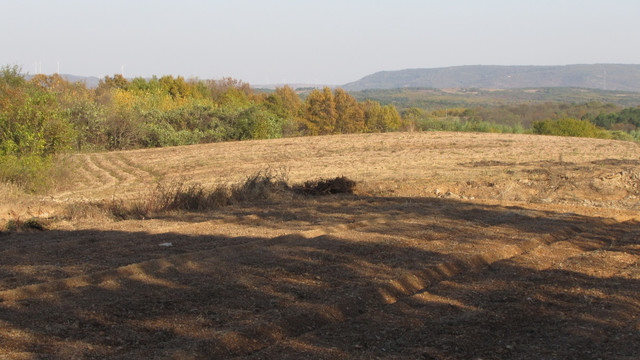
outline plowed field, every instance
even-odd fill
[[[38,216],[51,218],[48,231],[0,231],[0,359],[12,359],[566,359],[639,359],[640,347],[640,148],[634,143],[598,140],[517,135],[435,133],[397,133],[253,141],[71,156],[65,161],[70,171],[67,187],[47,195],[1,203],[0,223],[19,217]],[[198,182],[206,187],[239,182],[265,168],[281,170],[291,183],[345,175],[357,182],[356,193],[321,196],[292,196],[250,203],[240,203],[205,212],[169,212],[141,220],[118,221],[98,216],[64,218],[65,209],[87,201],[117,198],[126,201],[145,197],[157,182]]]

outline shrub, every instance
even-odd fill
[[[51,157],[44,157],[35,155],[31,155],[19,157],[14,155],[0,155],[0,182],[10,183],[28,192],[35,192],[44,188],[49,184],[49,175],[52,163]]]
[[[202,132],[198,131],[181,130],[177,131],[171,126],[164,122],[153,123],[155,122],[149,122],[142,125],[141,130],[140,144],[144,147],[159,147],[183,145],[190,145],[199,143],[204,135]]]
[[[115,219],[142,219],[168,211],[209,211],[233,204],[268,201],[275,201],[285,198],[290,198],[296,194],[305,195],[327,195],[341,193],[353,193],[356,183],[345,177],[309,181],[301,185],[290,186],[287,181],[286,173],[282,171],[265,170],[248,177],[244,182],[234,185],[221,185],[208,190],[200,184],[186,184],[178,182],[167,185],[160,184],[144,198],[140,200],[126,201],[122,199],[114,198],[109,201],[74,204],[68,206],[65,213],[68,218],[83,218],[88,216],[99,216],[106,214]]]
[[[278,171],[269,169],[261,171],[252,176],[248,177],[244,183],[232,187],[230,193],[233,200],[237,202],[244,202],[260,200],[273,200],[283,195],[291,193],[291,187],[288,185],[286,173],[283,171]]]
[[[233,115],[228,118],[228,123],[231,130],[228,132],[230,139],[235,140],[258,139],[272,139],[282,137],[283,120],[272,113],[257,106],[252,106]]]
[[[30,218],[26,220],[22,220],[19,218],[12,219],[7,222],[5,226],[6,230],[14,232],[17,231],[43,231],[47,229],[47,226],[43,220],[33,217],[35,218]]]
[[[343,176],[330,179],[323,179],[305,182],[303,186],[294,187],[295,190],[300,193],[310,195],[323,195],[344,193],[351,194],[353,193],[356,185],[355,181],[349,179]]]
[[[426,118],[419,119],[416,124],[420,130],[427,131],[447,131],[470,132],[506,133],[524,133],[524,128],[519,124],[512,127],[511,126],[492,123],[484,121],[473,121],[469,120],[463,121],[457,118],[449,119],[443,119],[424,117]]]
[[[579,137],[600,138],[610,138],[611,136],[608,132],[600,128],[588,121],[571,118],[563,118],[556,120],[546,119],[548,120],[534,122],[532,128],[534,134]]]
[[[624,131],[618,131],[620,130],[616,131],[611,131],[610,134],[611,138],[615,140],[630,141],[635,141],[634,136],[631,134]]]

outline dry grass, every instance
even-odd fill
[[[614,159],[621,161],[636,161],[640,156],[638,145],[630,142],[524,135],[456,133],[390,133],[279,139],[266,141],[251,141],[213,144],[85,155],[78,155],[69,159],[70,168],[76,168],[75,175],[68,178],[74,190],[52,193],[56,199],[110,199],[114,193],[123,196],[135,195],[152,187],[157,179],[169,183],[186,179],[191,183],[198,183],[208,188],[224,184],[238,184],[266,168],[287,169],[288,180],[293,183],[303,183],[311,179],[332,178],[345,176],[364,186],[404,196],[431,196],[436,189],[446,184],[455,193],[458,186],[468,181],[502,183],[522,178],[522,172],[543,168],[558,171],[583,166],[587,172],[621,167],[607,165],[607,161]],[[486,163],[487,159],[493,159],[495,163]],[[449,189],[441,188],[445,194]]]
[[[47,229],[48,225],[51,221],[50,219],[34,217],[30,217],[24,218],[18,214],[12,213],[12,218],[5,223],[3,229],[12,232],[35,231],[43,231]]]
[[[552,203],[614,209],[639,209],[640,147],[630,142],[575,138],[501,134],[443,133],[399,133],[347,135],[237,142],[119,152],[70,155],[64,158],[64,176],[58,176],[58,186],[50,191],[46,197],[22,199],[18,188],[1,185],[0,192],[8,201],[0,201],[0,221],[8,221],[7,210],[26,214],[28,206],[45,208],[47,216],[105,219],[103,213],[138,214],[129,216],[140,218],[158,209],[205,209],[247,195],[248,188],[231,195],[232,184],[251,184],[246,181],[266,168],[285,169],[287,184],[302,184],[313,179],[335,179],[344,176],[356,182],[359,187],[351,189],[358,194],[401,197],[440,197],[467,200],[547,204]],[[253,191],[261,185],[256,177],[253,181]],[[99,203],[102,208],[81,210]]]
[[[295,188],[297,192],[299,192],[303,194],[312,195],[347,194],[353,194],[356,187],[356,182],[344,176],[340,176],[332,179],[324,179],[307,181],[302,185]]]
[[[246,203],[260,203],[287,200],[298,195],[326,195],[344,193],[352,193],[356,182],[344,177],[329,179],[310,180],[301,185],[289,185],[286,171],[267,169],[250,176],[243,182],[236,184],[215,186],[210,189],[198,183],[171,182],[167,185],[160,183],[148,194],[141,199],[126,199],[115,197],[109,200],[70,203],[65,209],[64,216],[68,220],[91,219],[99,220],[108,217],[116,220],[135,219],[144,219],[174,211],[209,211],[233,204]]]
[[[8,183],[0,182],[0,199],[4,199],[6,201],[14,201],[19,199],[25,197],[24,192],[20,187],[12,183]]]

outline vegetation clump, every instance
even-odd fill
[[[47,229],[47,227],[44,220],[34,217],[26,220],[22,220],[19,218],[10,219],[5,226],[6,230],[10,232],[29,231],[43,231]]]
[[[233,204],[273,201],[290,198],[299,195],[327,195],[343,193],[352,194],[355,188],[356,182],[343,176],[330,179],[308,181],[301,185],[289,185],[286,174],[282,172],[270,170],[263,170],[249,177],[243,183],[228,185],[221,185],[208,189],[199,183],[187,184],[178,182],[167,185],[160,184],[144,198],[129,201],[115,197],[109,201],[93,202],[69,205],[66,210],[66,218],[74,219],[105,215],[117,220],[132,219],[144,219],[159,214],[174,211],[188,211],[195,212],[210,211]]]
[[[603,138],[604,139],[611,138],[611,135],[606,131],[598,127],[589,121],[570,118],[563,118],[556,120],[551,120],[549,119],[533,123],[533,133],[543,135],[569,136],[576,137]]]
[[[295,188],[300,193],[308,195],[318,195],[341,194],[353,194],[356,186],[356,182],[346,177],[342,176],[330,179],[323,179],[305,182],[303,185]]]

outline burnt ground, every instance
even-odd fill
[[[63,223],[48,232],[0,232],[0,359],[300,359],[638,359],[640,352],[640,226],[632,217],[608,216],[606,211],[573,210],[554,204],[494,204],[447,198],[332,195],[321,197],[297,197],[280,201],[231,206],[207,213],[172,213],[150,219],[101,223]]]

